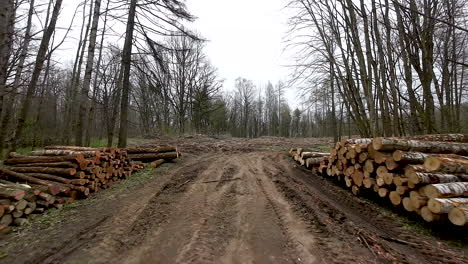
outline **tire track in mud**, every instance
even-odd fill
[[[195,231],[191,242],[184,248],[176,261],[178,263],[216,263],[216,260],[221,257],[230,240],[234,238],[236,231],[236,227],[232,224],[232,219],[238,214],[236,194],[237,190],[237,183],[233,183],[227,188],[226,192],[223,193],[221,198],[212,209],[212,215],[202,220],[203,221],[199,229]]]

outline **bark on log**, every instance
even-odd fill
[[[451,198],[447,199],[435,198],[431,198],[428,202],[428,207],[433,213],[440,214],[448,214],[453,208],[461,206],[468,206],[468,198]]]
[[[10,170],[5,168],[0,168],[0,172],[2,172],[7,175],[11,177],[31,183],[37,184],[49,187],[49,191],[53,194],[55,195],[61,193],[67,193],[71,190],[69,188],[60,184],[54,183],[49,181],[38,179],[19,173]]]
[[[313,166],[319,166],[323,159],[322,157],[317,157],[319,158],[309,158],[305,160],[306,166],[309,168]]]
[[[43,148],[47,150],[64,150],[81,151],[97,151],[100,149],[91,147],[72,146],[47,146]]]
[[[168,146],[160,146],[162,147],[152,148],[126,148],[122,150],[124,150],[129,154],[133,154],[152,153],[158,153],[173,152],[177,152],[177,148],[176,147]],[[295,152],[298,150],[294,148],[290,150],[290,153]]]
[[[459,197],[463,197],[468,196],[468,182],[454,182],[452,183],[448,183],[432,184],[425,187],[425,195],[429,198],[444,198]]]
[[[300,153],[302,154],[300,155],[302,159],[313,158],[318,158],[327,156],[331,155],[329,153],[313,152],[302,152],[304,153]]]
[[[6,198],[14,200],[19,200],[23,199],[26,193],[24,190],[15,189],[6,187],[0,187],[0,197]]]
[[[82,155],[86,157],[92,157],[96,155],[98,155],[99,151],[82,151],[64,150],[36,150],[38,151],[33,151],[29,154],[32,156],[63,156],[78,155]]]
[[[67,168],[78,168],[78,164],[71,162],[52,162],[48,163],[39,163],[15,164],[12,166],[27,167],[48,167]]]
[[[434,156],[426,159],[424,165],[428,171],[433,172],[437,171],[443,173],[461,173],[468,174],[468,158],[463,158],[461,157],[458,159],[447,157]]]
[[[416,172],[412,172],[410,173],[409,174],[409,180],[414,184],[431,184],[444,183],[457,182],[461,182],[467,177],[463,176],[459,177],[456,175],[448,174],[430,173]]]
[[[154,153],[142,154],[129,154],[129,158],[133,160],[156,160],[160,159],[171,160],[178,158],[178,153],[176,152],[170,152],[166,153],[160,153],[152,154]]]
[[[154,161],[149,164],[150,167],[152,168],[156,168],[160,166],[164,163],[165,163],[165,160],[164,159],[160,159],[155,161]]]
[[[448,215],[449,219],[454,225],[461,226],[468,226],[468,207],[461,206],[459,207],[453,208],[449,213]]]
[[[373,146],[375,150],[382,151],[389,151],[402,150],[415,152],[432,153],[447,153],[463,155],[468,155],[468,144],[464,143],[438,142],[410,140],[389,138],[373,138]]]
[[[408,165],[404,168],[405,176],[409,178],[410,177],[412,173],[417,172],[427,172],[427,169],[423,166],[425,165]]]
[[[400,163],[409,164],[423,164],[426,158],[427,158],[434,155],[435,154],[429,154],[418,152],[408,152],[400,150],[397,150],[393,152],[392,156],[395,161]]]
[[[36,163],[43,163],[60,162],[64,162],[68,161],[77,162],[84,160],[84,156],[80,154],[81,155],[63,156],[22,156],[8,159],[4,161],[5,166],[6,165],[23,164]]]
[[[417,140],[437,141],[456,142],[468,143],[468,135],[462,134],[431,134],[427,135],[421,135],[413,136],[410,138]]]
[[[85,185],[89,181],[85,179],[68,179],[60,177],[55,175],[39,173],[25,173],[26,176],[34,177],[35,178],[48,180],[53,181],[60,183],[66,184],[81,185]]]
[[[68,176],[72,176],[76,174],[77,170],[73,168],[59,168],[39,167],[9,167],[8,169],[15,172],[22,173],[40,173],[51,174]]]

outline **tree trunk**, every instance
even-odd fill
[[[79,146],[83,145],[83,140],[84,130],[89,129],[84,127],[85,125],[85,119],[87,115],[88,99],[94,62],[94,58],[98,26],[99,22],[100,12],[101,0],[95,0],[94,8],[94,12],[90,35],[88,51],[87,60],[83,85],[81,93],[81,97],[79,101],[79,110],[78,119],[75,138],[75,143]]]
[[[21,52],[19,57],[11,92],[6,101],[5,106],[5,112],[1,121],[0,132],[0,158],[5,156],[3,152],[5,145],[4,145],[9,126],[9,123],[12,115],[15,96],[16,92],[21,84],[21,78],[23,71],[25,62],[29,49],[29,45],[31,38],[32,16],[33,18],[34,6],[35,0],[30,0],[27,23],[25,33],[24,39],[21,48]],[[0,119],[2,114],[2,110],[0,110]],[[1,94],[1,87],[0,92]]]
[[[28,116],[32,98],[35,92],[38,81],[46,58],[46,54],[49,44],[51,38],[55,30],[55,28],[63,0],[57,0],[55,4],[51,20],[47,28],[41,41],[36,60],[32,74],[31,80],[27,88],[26,98],[23,101],[22,106],[17,125],[14,139],[12,143],[11,150],[15,151],[22,138],[22,136],[26,120]]]
[[[130,90],[130,79],[131,59],[133,42],[134,26],[135,22],[136,8],[138,0],[131,0],[129,8],[129,11],[127,23],[126,35],[123,53],[122,60],[123,75],[122,88],[121,111],[118,147],[124,148],[127,144],[128,128],[128,110]]]

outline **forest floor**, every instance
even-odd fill
[[[313,146],[324,148],[332,143],[325,139],[289,139],[269,138],[251,139],[213,138],[200,136],[185,138],[161,138],[158,142],[177,145],[183,154],[183,158],[154,170],[147,170],[112,188],[59,210],[52,211],[27,226],[0,238],[0,263],[7,263],[468,263],[466,231],[424,224],[420,220],[397,216],[397,211],[389,206],[353,196],[350,192],[328,179],[313,175],[295,164],[286,154],[291,146]]]

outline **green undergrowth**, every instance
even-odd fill
[[[316,147],[321,150],[320,151],[326,152],[330,152],[331,150],[331,148],[332,147],[323,145],[321,146]]]
[[[286,147],[278,146],[264,146],[260,148],[261,150],[272,151],[278,151],[276,152],[284,151],[288,151],[290,150]]]

